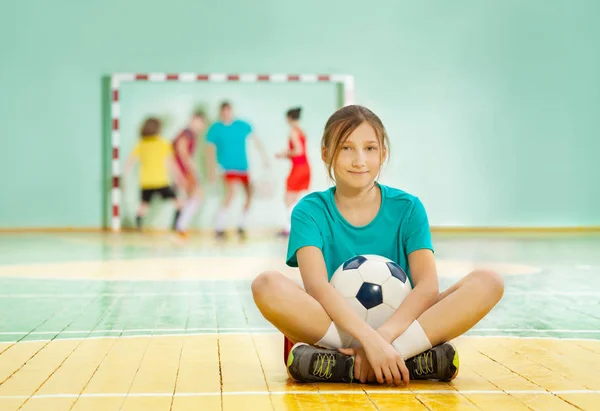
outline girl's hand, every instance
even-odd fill
[[[355,357],[354,366],[354,379],[359,381],[364,384],[364,383],[373,382],[375,381],[375,375],[373,369],[370,364],[368,360],[365,352],[363,348],[359,347],[360,348],[342,348],[338,350],[343,354]]]
[[[362,345],[369,363],[373,369],[377,381],[381,384],[385,383],[399,385],[403,384],[408,386],[409,378],[409,373],[404,361],[392,346],[378,333],[373,333],[373,337],[366,339],[366,343]]]

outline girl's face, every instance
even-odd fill
[[[381,166],[386,155],[386,149],[380,142],[372,126],[367,122],[363,122],[359,127],[350,134],[346,141],[343,142],[336,159],[334,159],[333,172],[335,179],[337,185],[342,185],[349,188],[359,189],[372,186],[380,171]]]
[[[191,126],[190,127],[195,134],[197,134],[201,132],[205,127],[205,122],[203,118],[199,117],[194,117],[191,122]]]

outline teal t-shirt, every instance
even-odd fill
[[[227,125],[219,121],[211,125],[207,133],[206,138],[207,142],[215,144],[216,148],[217,162],[225,171],[235,171],[246,172],[248,169],[248,161],[246,149],[246,142],[247,138],[252,132],[252,128],[250,124],[241,120],[234,120],[231,124]]]
[[[408,265],[408,254],[419,249],[433,249],[428,219],[424,206],[417,197],[398,189],[378,184],[381,189],[381,201],[380,210],[372,221],[364,226],[353,226],[339,212],[334,199],[335,187],[319,192],[314,192],[307,195],[294,207],[291,218],[291,225],[286,264],[292,267],[298,267],[296,255],[297,250],[305,246],[316,246],[322,250],[327,269],[329,281],[337,268],[348,259],[359,254],[374,254],[386,257],[397,263],[405,270],[412,284],[412,279]]]

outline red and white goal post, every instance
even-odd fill
[[[116,73],[111,75],[111,145],[112,149],[111,172],[112,176],[111,197],[111,230],[117,232],[121,230],[121,190],[120,192],[121,168],[119,163],[120,151],[120,133],[119,129],[120,115],[120,86],[126,82],[227,82],[250,83],[262,82],[269,83],[313,83],[326,82],[339,84],[342,88],[344,106],[354,104],[354,76],[343,74],[234,74],[212,73],[208,74],[200,73]]]

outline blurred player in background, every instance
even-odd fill
[[[171,143],[161,136],[161,122],[156,118],[147,118],[140,131],[140,139],[134,148],[126,163],[124,173],[126,177],[136,162],[140,160],[139,181],[141,188],[141,203],[136,214],[136,228],[141,231],[143,218],[149,209],[149,205],[154,195],[158,195],[163,199],[172,199],[175,203],[176,211],[173,221],[174,228],[183,204],[176,196],[174,191],[170,185],[169,170],[173,171],[176,181],[183,178],[174,163],[173,149]]]
[[[176,165],[179,171],[178,176],[180,177],[176,181],[178,192],[186,197],[186,202],[180,216],[176,222],[175,229],[179,235],[186,237],[186,230],[193,216],[202,203],[202,187],[199,182],[197,168],[194,160],[194,156],[197,144],[197,137],[206,128],[206,118],[203,112],[195,112],[189,120],[188,126],[179,133],[173,142],[175,154]]]
[[[285,228],[278,234],[282,236],[288,236],[291,224],[291,214],[294,207],[300,198],[301,194],[309,189],[311,173],[306,151],[306,137],[299,125],[301,110],[298,106],[287,111],[287,121],[291,129],[288,138],[288,148],[275,156],[278,158],[287,158],[291,159],[292,167],[286,181],[285,203],[287,220]]]
[[[210,181],[216,181],[217,163],[224,172],[225,188],[223,203],[221,208],[217,215],[215,227],[217,238],[223,238],[225,234],[225,229],[231,203],[233,199],[235,187],[238,183],[242,185],[246,198],[241,218],[238,224],[238,233],[241,238],[245,238],[246,232],[246,222],[248,211],[251,205],[253,192],[251,183],[249,179],[247,148],[246,142],[249,138],[255,143],[263,159],[265,169],[269,165],[268,158],[260,140],[253,132],[252,126],[244,121],[234,118],[230,102],[223,102],[220,107],[220,120],[211,125],[206,136],[207,146],[207,173]]]

